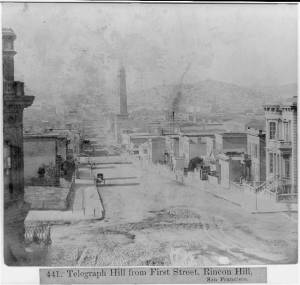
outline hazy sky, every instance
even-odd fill
[[[15,47],[18,53],[15,58],[16,79],[24,81],[32,95],[55,98],[63,95],[91,93],[104,95],[108,101],[113,98],[117,88],[117,73],[120,63],[126,65],[128,92],[163,84],[178,83],[185,70],[184,83],[195,82],[209,78],[244,85],[278,85],[297,81],[297,7],[293,5],[219,5],[109,4],[25,4],[5,3],[2,10],[3,26],[13,28],[17,36]]]

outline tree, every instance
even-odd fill
[[[193,171],[198,165],[202,166],[203,164],[203,159],[198,157],[194,157],[196,158],[192,158],[189,163],[188,168],[189,171]]]

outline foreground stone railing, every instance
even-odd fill
[[[42,243],[47,244],[45,245],[51,244],[51,227],[49,223],[45,224],[29,225],[25,225],[25,231],[24,238],[26,243],[30,243],[34,242],[38,243]]]
[[[298,201],[298,193],[284,193],[282,194],[277,194],[277,202],[294,203],[296,204]]]

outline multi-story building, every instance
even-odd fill
[[[273,180],[278,182],[277,186],[279,185],[284,191],[293,193],[297,192],[297,97],[293,97],[292,99],[287,101],[283,104],[268,104],[264,106],[266,122],[266,178],[268,181]]]
[[[14,42],[16,36],[12,29],[2,29],[2,36],[3,44],[2,48],[3,68],[3,128],[4,168],[4,251],[5,263],[9,265],[17,262],[24,257],[25,252],[22,243],[24,235],[24,222],[28,209],[29,209],[24,201],[24,171],[23,148],[23,112],[24,108],[28,107],[33,103],[34,97],[24,95],[24,82],[14,81],[14,57],[16,53],[14,50]]]
[[[244,162],[246,172],[245,175],[246,180],[253,182],[257,185],[264,183],[266,179],[266,135],[264,130],[260,130],[253,128],[248,128],[247,135],[247,156]]]

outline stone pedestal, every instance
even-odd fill
[[[129,119],[128,115],[123,115],[117,114],[119,115],[116,115],[114,124],[115,138],[117,143],[120,144],[121,144],[122,140],[121,133],[123,128],[124,129],[125,129],[129,127]]]
[[[20,200],[16,200],[6,204],[4,211],[4,260],[5,264],[13,266],[22,265],[26,264],[27,258],[27,254],[25,250],[24,241],[24,221],[30,208],[28,204]]]

